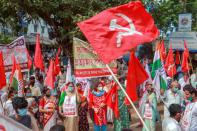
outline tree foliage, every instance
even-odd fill
[[[130,2],[132,0],[0,0],[0,24],[3,26],[11,26],[13,33],[17,36],[22,29],[20,24],[21,18],[27,21],[36,20],[34,19],[42,18],[51,27],[52,31],[52,36],[57,39],[58,43],[65,47],[69,50],[72,48],[72,36],[76,36],[83,39],[83,36],[76,25],[77,22],[84,20],[93,16],[101,11],[111,7],[117,6],[126,3]],[[180,0],[162,0],[162,2],[158,2],[147,0],[143,0],[150,13],[152,14],[158,27],[164,31],[166,31],[169,26],[169,22],[173,22],[176,26],[178,22],[178,14],[183,12],[184,6]],[[196,20],[196,16],[197,2],[194,0],[187,0],[187,3],[193,3],[185,5],[187,11],[193,13],[193,29],[196,30],[197,24],[195,26]]]

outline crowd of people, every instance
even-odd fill
[[[66,131],[86,131],[90,130],[90,121],[93,121],[93,127],[95,131],[107,131],[107,125],[112,126],[115,131],[129,130],[132,122],[132,109],[130,105],[126,105],[124,101],[126,97],[120,87],[118,87],[118,108],[120,113],[119,118],[115,118],[113,112],[106,104],[106,97],[111,88],[116,84],[112,77],[103,77],[91,79],[89,87],[84,88],[82,83],[78,83],[74,80],[66,83],[66,68],[61,67],[61,71],[57,77],[55,83],[55,89],[51,89],[44,84],[45,79],[39,69],[35,69],[34,74],[27,79],[24,78],[24,96],[22,97],[17,96],[17,91],[9,85],[3,90],[1,90],[0,113],[11,118],[34,131],[42,130],[47,131],[65,130]],[[138,87],[139,101],[139,111],[149,131],[156,131],[156,123],[162,121],[162,131],[197,131],[197,92],[196,88],[197,78],[197,73],[195,72],[190,77],[186,73],[179,79],[169,79],[168,89],[164,91],[162,88],[158,99],[157,93],[152,82],[150,81],[146,81],[143,86]],[[124,89],[126,85],[126,77],[124,67],[124,63],[119,63],[119,80]],[[163,104],[164,110],[164,118],[162,118],[157,108],[159,102]],[[147,129],[141,124],[143,131]]]

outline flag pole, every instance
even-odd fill
[[[143,119],[139,113],[137,109],[132,101],[122,86],[115,75],[107,63],[106,66],[115,80],[125,95],[126,97],[129,101],[132,106],[140,119],[146,130],[149,131],[149,130],[146,125]]]
[[[192,74],[194,71],[192,64],[191,57],[189,55],[189,61],[192,68]]]

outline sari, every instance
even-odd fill
[[[42,123],[44,128],[44,131],[49,131],[51,127],[55,125],[56,124],[57,112],[55,111],[53,112],[51,112],[43,113]],[[56,104],[56,100],[54,98],[46,99],[45,97],[43,98],[42,98],[39,104],[40,107],[42,107],[42,109],[49,110],[53,110],[55,108]]]

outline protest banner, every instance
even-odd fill
[[[4,64],[5,68],[5,72],[11,72],[12,68],[12,59],[13,55],[15,56],[17,63],[20,63],[20,66],[22,70],[23,70],[28,68],[27,63],[28,61],[26,51],[25,39],[24,36],[22,36],[18,38],[9,44],[4,45],[0,44],[0,51],[4,52],[3,53]]]
[[[83,78],[98,77],[107,76],[111,75],[111,74],[107,68],[106,67],[106,66],[102,61],[95,53],[93,50],[89,45],[89,44],[77,38],[73,38],[74,54],[74,73],[77,78]],[[109,64],[112,69],[115,75],[116,73],[117,75],[117,64],[114,60],[113,62]],[[92,53],[93,51],[94,53]]]

